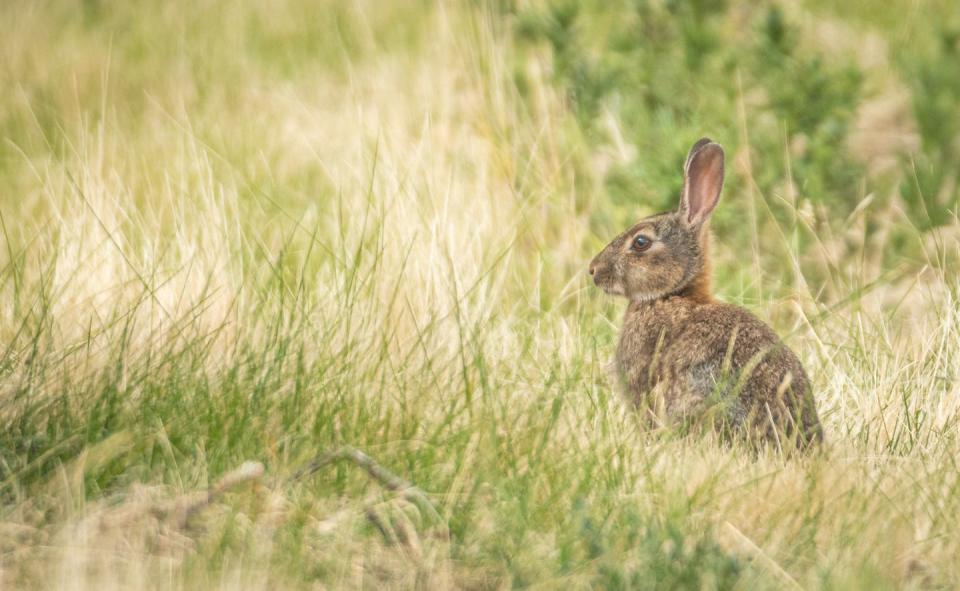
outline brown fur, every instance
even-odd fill
[[[692,147],[684,169],[684,189],[678,211],[645,218],[616,238],[591,262],[590,271],[597,285],[608,293],[629,298],[616,358],[617,369],[631,400],[656,420],[672,424],[705,420],[727,432],[737,433],[784,448],[799,447],[822,441],[823,435],[807,375],[795,354],[781,342],[773,330],[744,309],[715,301],[711,294],[708,218],[719,200],[723,177],[723,150],[705,137]],[[636,242],[639,234],[649,240]]]

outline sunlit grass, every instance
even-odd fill
[[[604,168],[542,60],[525,61],[524,91],[517,90],[512,37],[496,10],[413,3],[395,11],[375,2],[236,6],[211,1],[196,9],[88,6],[86,21],[72,18],[73,4],[9,4],[0,9],[20,23],[0,41],[6,92],[0,102],[0,216],[0,422],[0,586],[82,588],[469,587],[733,588],[928,588],[960,585],[960,421],[960,283],[950,263],[958,257],[957,222],[923,233],[895,202],[860,207],[839,223],[823,224],[830,211],[757,190],[726,193],[721,204],[735,220],[749,205],[762,223],[724,224],[753,248],[739,251],[721,234],[714,245],[720,295],[771,320],[803,360],[813,379],[828,443],[822,454],[791,459],[669,433],[649,433],[620,399],[609,367],[623,306],[590,288],[583,265],[633,211],[612,203],[591,167]],[[436,514],[346,460],[294,479],[315,457],[345,445],[360,449],[385,470],[422,490]],[[264,477],[232,488],[185,516],[183,509],[225,475],[250,460],[264,463]],[[735,186],[753,186],[741,162]],[[787,224],[770,209],[791,207]],[[875,255],[900,248],[899,260]],[[649,207],[638,195],[636,217]]]

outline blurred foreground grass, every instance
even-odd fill
[[[335,2],[185,3],[15,2],[0,5],[7,32],[0,40],[0,299],[0,585],[13,588],[551,587],[654,588],[950,588],[960,585],[960,377],[957,189],[960,147],[959,21],[950,2],[753,3],[740,1],[531,3]],[[608,371],[623,305],[589,288],[584,263],[630,220],[674,204],[684,149],[702,134],[723,142],[732,158],[715,229],[718,292],[771,321],[801,356],[814,380],[829,443],[823,456],[790,461],[667,433],[647,433],[619,399]],[[347,444],[425,493],[426,503],[383,486],[361,466],[340,460],[298,480],[291,477],[317,456]],[[195,496],[246,461],[262,461],[266,474],[207,498]]]

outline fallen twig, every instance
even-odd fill
[[[364,469],[368,475],[387,489],[396,493],[423,513],[428,514],[441,529],[440,533],[444,539],[450,539],[445,521],[423,491],[408,481],[391,472],[365,453],[350,446],[344,446],[320,455],[292,475],[290,481],[299,481],[338,461],[348,461]],[[391,523],[383,517],[374,504],[369,504],[365,510],[366,517],[381,533],[388,544],[400,543],[409,550],[409,557],[419,564],[422,560],[422,552],[415,531],[411,531],[404,522]]]
[[[247,461],[225,475],[213,486],[197,497],[186,501],[180,500],[173,512],[175,523],[181,528],[185,528],[191,517],[204,508],[208,506],[221,496],[231,489],[242,484],[260,479],[263,475],[265,470],[262,463],[254,461]]]
[[[341,460],[349,461],[362,468],[375,480],[389,490],[399,493],[407,500],[442,524],[443,519],[422,490],[385,468],[372,458],[363,452],[350,446],[344,446],[334,450],[320,455],[289,477],[291,481],[298,481],[311,475],[325,467]]]

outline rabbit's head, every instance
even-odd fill
[[[707,222],[720,197],[724,174],[724,153],[721,146],[704,137],[691,148],[684,169],[684,183],[678,210],[645,218],[618,236],[596,256],[590,264],[589,271],[597,285],[610,294],[624,296],[633,301],[648,301],[683,292],[695,284],[703,290],[707,290]]]

